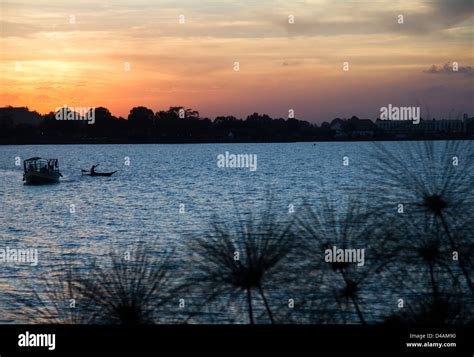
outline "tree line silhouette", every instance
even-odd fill
[[[19,108],[10,107],[0,108],[0,143],[8,144],[23,143],[175,143],[224,142],[281,142],[335,140],[385,140],[395,138],[393,134],[380,129],[370,119],[360,119],[355,116],[349,119],[337,118],[319,125],[295,118],[273,118],[266,114],[253,113],[242,119],[231,116],[218,116],[213,120],[200,116],[198,111],[178,106],[156,112],[144,106],[139,106],[131,109],[127,118],[113,116],[107,108],[101,107],[95,108],[94,123],[87,123],[86,117],[77,116],[80,120],[58,120],[55,111],[42,115],[23,107]],[[474,134],[474,127],[464,134],[449,133],[435,136],[421,131],[410,139],[464,139],[468,136]],[[334,126],[339,126],[346,135],[342,138],[338,136]],[[73,110],[63,107],[64,118]],[[361,132],[370,132],[369,136],[358,134]]]
[[[296,119],[274,119],[265,114],[252,113],[245,120],[230,116],[218,116],[214,120],[200,117],[199,112],[181,107],[171,107],[167,110],[162,110],[155,113],[150,109],[142,106],[138,106],[131,109],[127,118],[113,116],[107,108],[101,107],[95,108],[95,124],[90,124],[85,120],[57,120],[54,112],[44,115],[35,114],[38,125],[24,124],[18,124],[14,122],[12,113],[16,108],[11,108],[10,112],[3,113],[0,123],[0,139],[7,142],[9,138],[17,141],[54,142],[165,142],[222,142],[237,141],[241,142],[250,141],[295,141],[310,140],[322,133],[321,129],[309,122]]]

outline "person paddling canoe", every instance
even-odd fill
[[[95,176],[111,176],[118,171],[108,172],[96,172],[95,170],[99,165],[98,163],[97,165],[93,165],[89,170],[85,170],[83,169],[81,170],[82,174],[82,175]]]
[[[98,165],[93,165],[90,170],[91,175],[94,175],[95,173],[95,168],[101,164],[96,164]]]

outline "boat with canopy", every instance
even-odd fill
[[[58,159],[45,159],[38,157],[33,157],[23,161],[24,171],[23,180],[27,184],[40,184],[57,183],[62,175],[59,170]]]

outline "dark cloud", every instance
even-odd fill
[[[427,34],[455,27],[470,19],[474,16],[474,0],[435,0],[433,1],[421,1],[428,6],[422,10],[412,11],[410,7],[386,10],[383,6],[370,6],[364,7],[356,2],[349,2],[338,5],[328,5],[328,16],[320,16],[308,7],[305,15],[297,16],[294,24],[289,24],[286,17],[276,14],[270,14],[270,21],[278,27],[284,28],[289,36],[319,36],[356,35],[390,33],[415,34],[413,35]],[[331,6],[335,8],[338,14],[346,15],[346,20],[334,19],[330,15]],[[398,15],[403,15],[403,24],[398,23]],[[374,4],[382,4],[374,2]]]
[[[383,7],[384,2],[391,1],[363,2],[352,1],[342,2],[300,2],[295,5],[290,5],[283,0],[277,0],[257,2],[247,1],[226,3],[216,0],[183,0],[177,5],[175,0],[164,0],[153,2],[137,0],[133,2],[119,1],[99,6],[94,1],[84,1],[79,4],[55,2],[49,0],[32,5],[5,2],[6,10],[17,13],[25,13],[44,12],[49,17],[25,19],[30,21],[18,23],[4,21],[2,25],[2,36],[28,36],[35,32],[50,31],[103,31],[110,32],[119,31],[131,37],[206,37],[229,38],[264,38],[294,36],[319,36],[362,35],[386,33],[411,34],[426,34],[455,27],[473,17],[473,0],[435,0],[413,1],[424,5],[420,7],[401,4],[397,6]],[[182,13],[186,15],[186,26],[178,26],[177,16]],[[77,14],[77,25],[71,26],[68,22],[68,14]],[[288,14],[295,12],[295,23],[288,23]],[[399,13],[404,16],[404,24],[397,23]]]
[[[447,63],[442,66],[433,65],[428,69],[423,71],[424,73],[435,74],[463,74],[466,76],[473,76],[474,74],[474,69],[470,66],[458,66],[457,71],[455,71],[452,64],[448,63]]]
[[[471,0],[445,0],[443,1],[434,1],[433,6],[434,12],[438,13],[441,16],[454,18],[461,19],[466,19],[473,14],[474,10],[474,2]]]

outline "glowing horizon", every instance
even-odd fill
[[[64,105],[76,107],[107,107],[114,115],[126,117],[133,106],[145,106],[156,111],[177,105],[195,109],[203,116],[213,118],[221,114],[243,117],[254,112],[265,113],[275,117],[286,117],[292,108],[297,118],[316,122],[355,115],[367,118],[377,118],[380,107],[388,105],[420,105],[423,113],[427,110],[436,117],[448,117],[453,111],[474,114],[473,81],[473,6],[471,1],[358,1],[267,1],[257,4],[251,1],[142,1],[83,1],[79,4],[65,4],[57,0],[39,0],[34,4],[7,1],[1,3],[1,83],[0,106],[24,106],[44,114]],[[460,66],[457,72],[446,70],[443,66],[455,62]],[[343,64],[348,61],[349,71],[343,71]],[[239,62],[239,71],[234,70],[234,62]],[[399,23],[399,15],[403,15],[403,23]],[[294,24],[288,19],[294,15]]]

